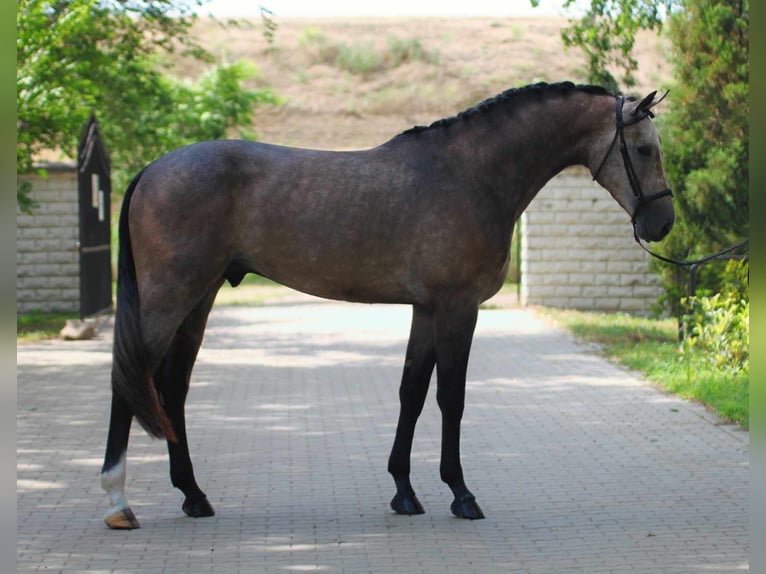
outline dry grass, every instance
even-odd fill
[[[353,149],[373,146],[416,124],[425,124],[453,114],[511,87],[542,81],[585,81],[585,61],[579,50],[564,51],[559,32],[566,20],[551,18],[521,19],[465,19],[435,18],[427,19],[279,19],[275,42],[271,47],[264,38],[261,21],[253,20],[250,26],[226,31],[212,21],[200,21],[195,32],[221,61],[250,60],[260,68],[260,84],[272,87],[285,101],[283,106],[261,109],[255,123],[262,140],[274,143],[329,149]],[[636,92],[648,92],[659,87],[669,79],[670,67],[665,57],[666,43],[651,32],[640,36],[636,53],[640,64]],[[423,57],[404,57],[399,64],[392,54],[392,42],[422,48]],[[347,58],[357,58],[358,69],[337,62],[336,55],[343,48]],[[199,65],[184,63],[176,69],[193,76],[201,71]]]

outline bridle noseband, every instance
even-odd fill
[[[620,151],[625,169],[633,194],[638,202],[636,207],[631,217],[631,221],[635,227],[636,216],[643,207],[649,203],[660,198],[673,195],[670,188],[648,195],[644,194],[630,156],[625,139],[624,128],[638,123],[648,117],[653,118],[654,116],[650,109],[642,109],[641,113],[626,122],[623,117],[624,96],[618,95],[616,99],[616,131],[611,143],[604,157],[594,175],[593,180],[596,180],[617,140],[620,140]]]

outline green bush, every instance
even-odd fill
[[[683,298],[682,303],[685,313],[682,318],[682,328],[685,335],[680,347],[681,360],[685,367],[686,388],[696,388],[695,396],[708,404],[714,404],[719,413],[746,426],[749,421],[747,407],[749,396],[749,290],[748,285],[749,265],[747,261],[729,261],[721,273],[727,280],[718,294]]]
[[[249,62],[238,61],[230,64],[212,66],[195,81],[183,80],[144,68],[140,90],[127,77],[120,99],[130,105],[130,118],[123,113],[121,118],[116,118],[111,109],[105,108],[100,118],[105,141],[110,145],[113,161],[118,167],[113,173],[113,188],[119,195],[137,171],[147,163],[171,150],[197,141],[217,139],[229,136],[256,139],[257,135],[254,130],[254,113],[257,106],[280,103],[280,99],[269,89],[246,87],[257,78],[257,68]],[[140,141],[140,145],[129,145]]]
[[[217,65],[195,82],[180,81],[170,75],[176,53],[213,67],[215,58],[199,44],[191,32],[200,0],[129,1],[69,0],[58,2],[31,0],[18,0],[16,49],[17,173],[24,174],[36,172],[35,161],[44,151],[55,151],[66,157],[75,158],[82,128],[92,113],[96,114],[112,163],[112,189],[119,194],[133,175],[144,165],[166,152],[191,142],[222,137],[234,132],[242,137],[253,136],[253,116],[258,105],[277,103],[277,97],[267,88],[254,88],[256,68],[244,62]],[[35,207],[29,198],[30,184],[21,180],[17,190],[17,205],[26,212]],[[265,35],[273,40],[274,22]]]
[[[749,301],[737,298],[732,294],[719,293],[708,297],[689,297],[683,301],[689,312],[683,317],[684,338],[681,347],[683,359],[690,365],[700,362],[723,374],[741,372],[749,372]]]

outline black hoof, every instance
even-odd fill
[[[397,493],[390,503],[391,508],[398,514],[403,515],[416,515],[425,513],[426,512],[414,493],[408,495],[404,495]]]
[[[473,495],[469,494],[460,498],[456,498],[451,505],[451,512],[458,518],[473,520],[486,518],[478,505]]]
[[[206,497],[202,497],[195,500],[186,499],[182,505],[182,509],[185,514],[192,517],[205,517],[212,516],[216,513],[208,501]]]

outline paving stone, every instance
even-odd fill
[[[481,311],[470,363],[462,448],[466,479],[488,517],[481,521],[459,521],[449,514],[450,492],[439,480],[440,419],[433,384],[414,441],[412,481],[428,513],[411,517],[395,516],[387,505],[395,490],[385,468],[398,414],[398,387],[411,314],[407,307],[355,305],[298,297],[290,301],[258,307],[214,308],[193,377],[186,413],[196,477],[217,510],[214,518],[192,519],[180,512],[181,496],[170,484],[165,443],[151,440],[135,424],[128,453],[127,496],[143,527],[134,531],[109,531],[101,520],[107,501],[98,483],[108,419],[111,336],[107,325],[88,341],[54,341],[18,346],[17,469],[17,560],[19,572],[210,572],[459,573],[733,572],[749,569],[749,435],[719,421],[699,406],[660,392],[634,374],[606,361],[526,308]]]

